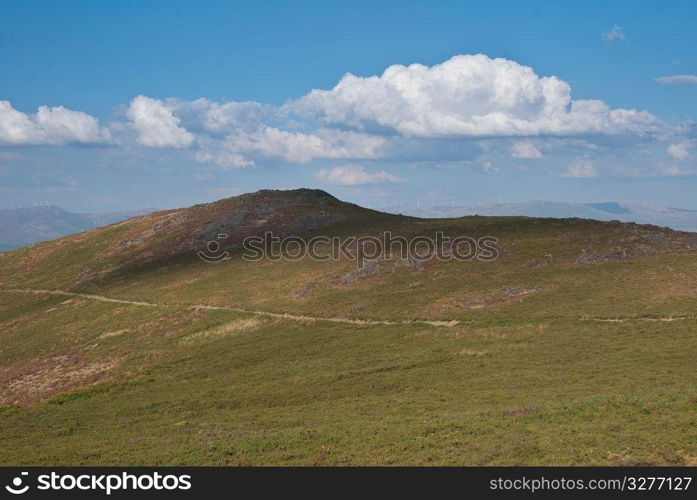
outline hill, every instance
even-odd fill
[[[472,216],[447,219],[422,219],[378,212],[351,205],[318,190],[262,191],[193,207],[150,214],[0,255],[0,463],[37,464],[694,464],[697,456],[695,355],[697,235],[652,226],[587,220]],[[437,236],[495,237],[498,259],[415,259],[389,254],[358,267],[352,258],[245,261],[242,240],[269,231],[282,235],[338,237],[400,235],[408,239]],[[198,257],[215,240],[230,256],[213,264]]]

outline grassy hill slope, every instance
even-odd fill
[[[341,202],[321,191],[300,190],[283,192],[265,191],[180,210],[156,213],[77,235],[0,255],[0,464],[693,464],[697,463],[697,387],[694,366],[696,356],[697,236],[649,226],[579,220],[484,217],[428,220],[379,213]],[[395,259],[373,262],[370,273],[357,274],[355,261],[247,262],[240,257],[241,239],[268,230],[281,234],[346,236],[379,235],[386,231],[407,237],[436,234],[497,237],[501,256],[495,262],[399,262]],[[220,234],[232,257],[216,265],[204,262],[195,255]]]

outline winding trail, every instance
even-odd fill
[[[157,303],[114,298],[100,295],[80,293],[63,290],[29,289],[0,289],[0,292],[13,293],[24,293],[57,295],[82,298],[105,302],[156,308],[181,307],[192,309],[219,310],[237,312],[266,317],[306,322],[311,321],[323,321],[337,323],[357,325],[412,325],[417,324],[439,327],[454,327],[462,322],[458,320],[391,320],[359,319],[336,317],[327,317],[275,312],[241,307],[221,306],[202,304],[175,304]],[[697,319],[697,316],[692,315],[688,316],[648,317],[577,317],[581,321],[623,323],[633,321],[660,322],[671,322]]]
[[[616,323],[624,323],[630,321],[662,322],[671,322],[697,319],[695,316],[670,316],[666,317],[627,317],[609,318],[587,317],[578,318],[582,321],[609,322]]]
[[[452,327],[460,324],[458,320],[441,321],[419,320],[387,320],[357,319],[334,317],[325,317],[284,313],[278,313],[267,311],[240,307],[220,306],[201,304],[169,304],[127,300],[98,295],[73,292],[62,290],[20,289],[0,289],[0,292],[13,293],[26,293],[55,295],[84,298],[98,301],[148,307],[164,308],[171,307],[183,307],[191,309],[222,310],[296,321],[322,321],[358,325],[410,325],[419,324],[440,327]]]

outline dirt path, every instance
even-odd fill
[[[661,322],[669,322],[689,320],[697,319],[695,316],[670,316],[668,317],[634,317],[612,318],[584,317],[579,318],[582,321],[608,322],[619,323],[623,323],[631,321]]]
[[[91,294],[86,294],[61,290],[19,289],[0,289],[0,292],[15,293],[24,293],[58,295],[73,297],[79,297],[98,301],[140,306],[147,307],[185,307],[194,309],[223,310],[244,313],[261,316],[298,321],[322,321],[358,325],[396,325],[419,324],[442,327],[453,327],[460,323],[456,320],[440,321],[418,320],[402,320],[398,321],[388,320],[357,319],[333,317],[322,317],[307,315],[301,315],[285,313],[279,313],[239,307],[219,306],[200,304],[168,304],[126,300]]]
[[[325,317],[285,313],[279,313],[242,307],[220,306],[201,304],[169,304],[127,300],[92,294],[88,294],[59,290],[25,289],[0,289],[0,292],[44,294],[77,297],[106,302],[149,307],[183,307],[195,309],[222,310],[296,321],[324,321],[338,323],[358,325],[397,325],[420,324],[441,327],[452,327],[462,323],[457,320],[390,320],[358,319],[335,317]],[[697,319],[697,316],[670,316],[668,317],[619,317],[615,318],[587,317],[580,317],[579,320],[585,321],[623,323],[631,321],[662,322],[671,322]]]

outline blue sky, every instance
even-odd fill
[[[263,188],[321,187],[345,199],[376,207],[419,202],[425,205],[540,199],[584,201],[637,200],[697,209],[694,193],[697,187],[697,31],[695,2],[406,2],[175,2],[76,2],[0,1],[0,142],[0,207],[46,202],[82,212],[186,205]]]

